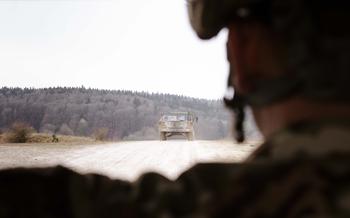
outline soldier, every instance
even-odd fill
[[[199,164],[183,174],[175,181],[170,181],[158,174],[146,174],[133,184],[96,175],[81,175],[60,167],[49,169],[23,169],[5,170],[0,173],[0,217],[169,217],[350,217],[350,113],[348,84],[350,83],[350,31],[344,24],[349,17],[350,2],[338,0],[330,1],[316,0],[189,0],[188,4],[191,23],[200,38],[207,39],[214,37],[223,27],[228,29],[227,51],[231,69],[229,83],[235,90],[235,98],[227,100],[228,106],[233,108],[237,115],[235,128],[238,141],[244,140],[243,128],[244,106],[251,106],[257,123],[266,141],[246,162],[235,164]]]

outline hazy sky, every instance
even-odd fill
[[[196,97],[213,99],[222,98],[225,89],[228,67],[226,61],[225,47],[226,33],[222,32],[216,39],[209,41],[200,41],[195,35],[188,22],[185,0],[91,0],[87,1],[69,0],[28,0],[24,1],[16,0],[3,1],[0,4],[0,86],[38,87],[61,86],[81,86],[105,89],[121,89],[178,94]]]

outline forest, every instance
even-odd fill
[[[128,91],[122,90],[102,90],[82,87],[78,88],[68,87],[58,87],[35,89],[37,88],[12,88],[4,87],[0,89],[0,131],[6,131],[14,122],[24,122],[31,126],[38,132],[43,133],[82,136],[91,136],[97,131],[103,129],[107,130],[107,136],[109,140],[157,140],[159,136],[157,123],[163,113],[180,111],[193,112],[198,118],[198,122],[195,126],[196,138],[198,139],[213,140],[231,138],[231,114],[224,106],[222,100],[210,100],[167,94]],[[249,113],[246,123],[246,129],[250,138],[254,138],[259,137]]]

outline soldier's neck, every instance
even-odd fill
[[[308,100],[301,98],[295,97],[282,102],[279,102],[275,104],[259,108],[253,108],[253,113],[257,124],[264,137],[267,138],[277,131],[278,131],[292,124],[303,121],[311,121],[309,122],[325,119],[337,119],[341,118],[348,119],[350,118],[350,104],[336,104],[332,102],[312,102]]]

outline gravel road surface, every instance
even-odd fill
[[[230,141],[190,141],[175,140],[171,141],[149,141],[127,142],[112,143],[97,145],[68,145],[50,144],[44,145],[40,144],[36,145],[30,144],[21,145],[17,144],[5,145],[7,144],[0,145],[0,169],[18,167],[42,167],[59,165],[63,165],[82,173],[97,173],[106,175],[112,178],[117,178],[132,181],[136,179],[143,173],[152,171],[160,173],[171,179],[176,179],[181,173],[197,163],[204,162],[239,162],[246,158],[256,147],[250,144],[241,145],[237,145]]]

